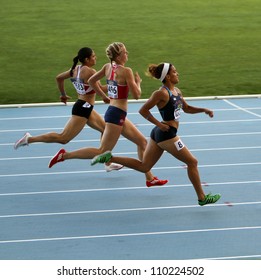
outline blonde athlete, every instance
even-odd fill
[[[188,176],[195,189],[198,199],[198,204],[202,206],[207,204],[214,203],[220,199],[220,194],[213,195],[209,194],[205,195],[201,183],[197,166],[198,162],[185,145],[177,134],[177,132],[179,125],[180,114],[182,110],[186,113],[194,114],[197,113],[205,113],[212,118],[214,113],[211,110],[204,108],[193,107],[187,104],[182,95],[181,91],[175,86],[179,81],[179,76],[175,67],[169,63],[164,63],[157,65],[151,65],[148,71],[151,76],[160,80],[163,84],[159,90],[154,91],[149,99],[141,108],[139,112],[142,116],[155,125],[151,132],[149,144],[147,146],[142,160],[124,157],[114,157],[109,150],[101,155],[94,157],[91,164],[112,162],[121,164],[127,167],[132,168],[141,172],[146,172],[152,168],[160,158],[165,150],[179,160],[187,164],[187,168]],[[150,110],[155,106],[157,106],[162,118],[162,122],[158,120],[151,114]]]

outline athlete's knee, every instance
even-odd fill
[[[71,139],[65,136],[61,135],[59,135],[58,141],[59,143],[64,145],[70,142],[71,140]]]
[[[103,147],[99,147],[98,150],[99,155],[100,154],[108,151],[110,149]]]
[[[153,166],[149,163],[143,162],[141,160],[141,164],[140,168],[143,173],[146,173],[150,171],[152,167]]]
[[[59,142],[60,144],[65,145],[70,142],[69,140],[65,139],[61,139]]]
[[[196,159],[193,155],[193,158],[192,156],[187,164],[189,165],[187,166],[196,167],[197,169],[198,163],[197,157]]]

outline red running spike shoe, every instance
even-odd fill
[[[64,161],[63,156],[64,153],[66,152],[65,149],[60,149],[50,161],[48,167],[50,168],[57,163],[60,162]]]
[[[155,177],[150,181],[146,181],[147,188],[148,187],[157,186],[161,186],[166,184],[167,182],[168,184],[168,180],[161,180],[156,177]]]

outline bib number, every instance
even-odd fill
[[[81,94],[85,94],[85,88],[83,82],[79,81],[81,80],[75,79],[71,79],[73,85],[77,92],[77,93]]]
[[[108,96],[113,99],[118,98],[118,89],[116,81],[108,81]]]
[[[179,151],[185,147],[185,146],[180,138],[179,140],[178,140],[175,142],[174,143],[178,151]]]
[[[181,113],[181,109],[179,108],[177,109],[175,109],[174,114],[174,116],[175,120],[179,120]]]

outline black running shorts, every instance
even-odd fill
[[[83,100],[78,99],[73,106],[72,111],[72,115],[80,116],[81,117],[86,117],[84,118],[88,119],[93,109],[93,105],[89,104],[89,103]]]
[[[152,130],[150,135],[151,139],[155,141],[157,143],[159,143],[173,138],[176,137],[177,133],[177,129],[175,127],[171,127],[170,125],[170,129],[167,131],[166,132],[161,130],[159,127],[155,126]]]

